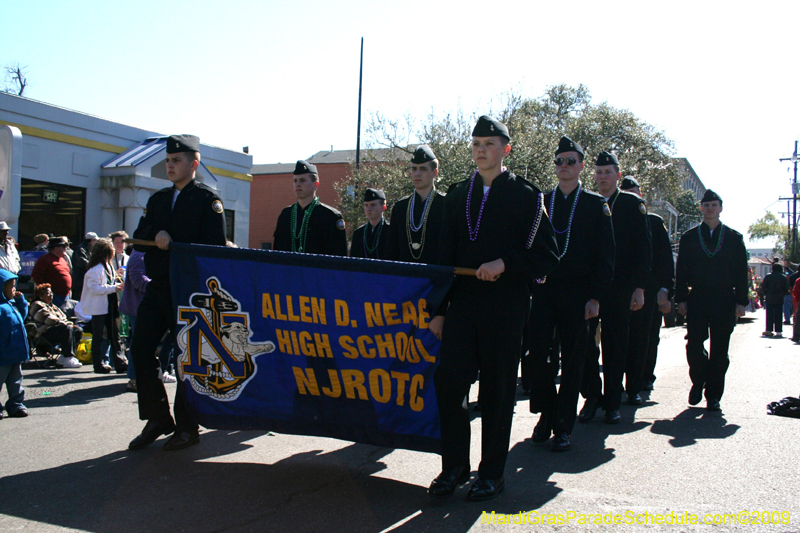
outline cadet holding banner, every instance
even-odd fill
[[[440,242],[440,264],[477,269],[476,277],[458,276],[448,294],[449,301],[443,304],[430,324],[430,330],[442,339],[440,364],[434,377],[442,427],[442,471],[430,485],[429,494],[434,497],[447,497],[470,478],[470,421],[466,406],[466,396],[476,374],[480,372],[482,419],[482,458],[477,478],[466,499],[473,501],[490,500],[504,491],[504,470],[508,451],[522,338],[530,304],[530,282],[550,273],[558,264],[556,244],[541,192],[533,185],[505,169],[502,162],[511,152],[509,132],[505,124],[483,115],[473,130],[472,153],[477,170],[471,178],[455,184],[446,195],[444,220]]]

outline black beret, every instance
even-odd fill
[[[555,153],[556,156],[560,154],[560,153],[572,151],[579,153],[583,156],[584,152],[582,148],[578,143],[573,141],[567,136],[562,136],[559,142],[558,148]]]
[[[169,154],[184,152],[199,152],[200,148],[199,137],[192,135],[170,135],[167,139],[167,147],[166,152]]]
[[[640,185],[636,179],[632,176],[625,176],[621,181],[619,187],[623,190],[627,190],[640,187]]]
[[[595,165],[598,166],[616,165],[619,166],[619,163],[616,156],[612,153],[606,151],[602,151],[598,156]]]
[[[293,172],[294,175],[309,174],[318,174],[317,168],[315,165],[311,164],[306,161],[302,160],[298,160],[295,168]]]
[[[364,202],[367,202],[375,200],[381,200],[386,201],[385,193],[379,189],[367,188],[364,194]]]
[[[710,189],[706,189],[705,193],[700,202],[702,203],[707,202],[715,201],[719,201],[722,206],[722,199],[717,193]]]
[[[486,137],[497,136],[504,137],[510,141],[510,137],[508,129],[506,125],[486,115],[482,115],[478,120],[472,132],[472,137]]]
[[[417,164],[421,164],[426,163],[437,159],[431,148],[427,145],[419,145],[414,152],[410,163]]]

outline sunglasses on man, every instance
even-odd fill
[[[554,164],[557,166],[561,166],[565,164],[569,166],[573,166],[578,163],[577,159],[572,157],[566,158],[559,158],[561,157],[554,159]]]

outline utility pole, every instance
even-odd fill
[[[362,84],[363,62],[363,36],[361,39],[360,65],[359,74],[359,86],[358,109],[357,141],[356,154],[356,169],[360,169],[360,142],[361,114],[362,92]]]
[[[798,148],[798,141],[795,141],[794,151],[792,156],[789,158],[781,158],[780,161],[792,161],[794,168],[794,172],[792,184],[792,199],[791,222],[791,229],[792,255],[791,259],[793,262],[797,260],[798,235],[797,226],[798,221],[797,216],[798,183],[797,178]]]

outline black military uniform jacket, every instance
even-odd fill
[[[174,186],[162,189],[152,195],[148,201],[146,210],[133,236],[138,239],[153,240],[160,231],[164,230],[169,234],[174,242],[225,246],[226,242],[226,227],[222,201],[213,189],[193,179],[179,192],[173,208],[172,202],[175,190]],[[170,261],[170,252],[151,246],[136,245],[135,250],[145,253],[145,267],[147,276],[158,285],[169,283]]]
[[[386,259],[386,249],[389,237],[389,222],[382,219],[380,223],[374,228],[368,223],[361,226],[354,231],[350,249],[350,256],[354,257],[380,259]],[[373,250],[369,252],[368,247]]]
[[[541,278],[551,273],[558,265],[558,255],[553,229],[545,208],[542,214],[532,247],[526,247],[537,218],[540,191],[534,185],[506,170],[494,179],[484,206],[476,239],[472,241],[469,233],[466,208],[470,179],[458,182],[450,188],[446,197],[445,212],[441,238],[441,251],[439,263],[443,265],[477,269],[483,264],[501,258],[505,265],[505,271],[496,282],[485,282],[471,276],[457,276],[451,290],[463,289],[481,294],[486,292],[512,288],[527,291],[533,279]],[[474,182],[470,206],[471,224],[473,231],[477,225],[483,194],[483,181],[478,173]],[[443,314],[444,309],[440,308],[439,314]]]
[[[431,200],[431,204],[425,229],[424,242],[422,248],[418,250],[412,250],[411,245],[408,241],[407,212],[411,199],[410,195],[399,200],[392,209],[386,255],[386,259],[391,260],[414,263],[436,264],[439,256],[439,249],[440,235],[445,207],[445,195],[439,191],[433,190],[434,196]],[[415,191],[415,200],[413,220],[415,225],[422,219],[425,203]],[[419,232],[411,232],[412,243],[421,243],[423,238],[423,232],[421,228]]]
[[[667,229],[662,218],[658,215],[654,213],[648,213],[652,242],[652,265],[651,276],[645,291],[655,294],[662,288],[668,289],[669,297],[674,296],[675,278],[675,263],[673,258],[672,247]]]
[[[614,278],[613,288],[645,288],[651,273],[651,236],[645,203],[641,198],[633,194],[617,189],[607,201],[608,209],[611,213],[612,223],[616,248]]]
[[[545,284],[540,288],[557,287],[578,288],[587,301],[591,299],[599,300],[606,294],[612,283],[614,273],[615,245],[611,217],[604,213],[605,198],[596,193],[582,189],[575,209],[571,232],[567,230],[574,200],[577,194],[577,187],[566,198],[557,187],[545,195],[545,204],[549,210],[552,205],[553,211],[549,213],[558,245],[559,255],[567,248],[556,269],[548,276]],[[569,232],[569,244],[565,243]]]
[[[319,202],[311,213],[307,228],[304,253],[340,256],[347,256],[347,240],[344,221],[340,212],[332,207]],[[298,208],[295,229],[291,228],[291,217],[293,206],[285,207],[279,216],[274,234],[273,249],[277,251],[292,251],[292,238],[300,236],[302,227],[303,218],[308,207],[303,208],[296,204]],[[295,238],[295,251],[300,252],[301,238]]]
[[[717,296],[725,296],[733,293],[737,304],[745,306],[749,303],[748,292],[748,277],[747,254],[742,235],[738,232],[720,223],[712,237],[709,226],[704,222],[683,233],[680,241],[676,272],[676,290],[675,299],[677,303],[686,302],[690,290],[705,293],[712,293]],[[718,232],[724,227],[722,246],[719,251],[711,257],[703,250],[699,240],[700,235],[704,240],[705,246],[710,252],[714,251],[719,236]]]

